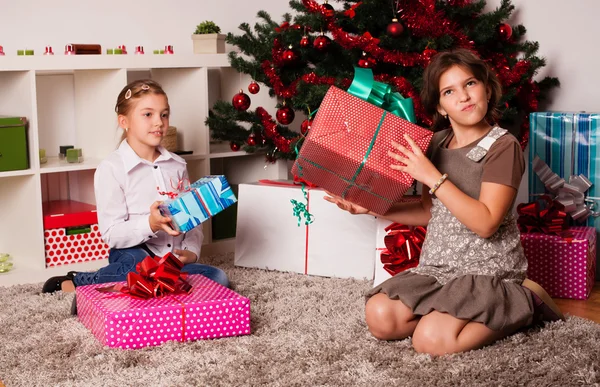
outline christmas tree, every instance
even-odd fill
[[[484,14],[485,0],[383,0],[339,1],[339,7],[310,0],[291,0],[290,5],[296,14],[284,14],[282,23],[275,23],[267,12],[260,10],[254,32],[247,23],[240,24],[243,35],[228,34],[226,40],[240,50],[229,54],[231,64],[239,72],[250,75],[253,79],[247,90],[254,95],[261,87],[268,87],[270,96],[277,96],[276,119],[262,106],[250,111],[251,99],[242,89],[230,102],[220,101],[212,108],[207,122],[215,139],[229,141],[233,150],[243,149],[248,152],[265,151],[270,162],[278,158],[294,159],[311,122],[308,118],[302,122],[300,134],[287,127],[297,114],[309,117],[319,106],[329,87],[333,85],[346,90],[352,81],[355,66],[371,68],[376,80],[387,83],[404,96],[413,99],[417,123],[425,127],[432,123],[423,111],[419,96],[424,68],[438,51],[461,47],[475,51],[495,70],[503,86],[502,117],[499,124],[510,129],[519,139],[523,148],[527,145],[529,128],[528,113],[538,110],[538,105],[549,89],[558,85],[557,78],[547,77],[538,82],[532,78],[545,63],[544,59],[537,56],[538,43],[524,40],[525,27],[521,25],[510,26],[506,21],[514,10],[510,0],[503,0],[497,9]]]

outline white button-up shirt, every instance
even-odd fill
[[[152,163],[139,157],[124,139],[117,149],[99,164],[94,176],[94,182],[99,228],[102,238],[110,247],[118,249],[132,247],[145,243],[152,252],[161,257],[175,249],[190,250],[199,257],[204,235],[200,226],[176,237],[171,236],[161,230],[156,233],[152,232],[149,222],[150,206],[157,200],[166,200],[169,196],[158,193],[174,192],[180,178],[188,179],[185,160],[160,146],[157,148],[161,155]]]

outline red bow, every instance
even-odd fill
[[[517,221],[519,229],[522,233],[533,233],[537,232],[547,234],[555,234],[569,241],[573,238],[572,232],[568,231],[567,214],[564,210],[564,206],[559,202],[554,200],[548,195],[541,195],[538,200],[528,203],[522,203],[517,206],[517,211],[519,215]]]
[[[368,31],[364,33],[363,32],[363,37],[365,38],[376,45],[378,45],[380,41],[380,39],[373,37]]]
[[[171,187],[174,191],[160,191],[159,187],[157,187],[158,193],[161,195],[167,195],[171,199],[175,199],[180,195],[187,192],[191,191],[191,184],[189,179],[185,178],[179,178],[176,187],[171,179],[170,183]]]
[[[280,26],[275,28],[276,33],[277,32],[281,32],[290,28],[289,22],[285,21]]]
[[[362,3],[363,2],[358,2],[350,7],[349,9],[344,12],[344,15],[349,17],[350,18],[354,18],[356,14],[356,8],[358,8]]]
[[[386,249],[381,252],[381,261],[384,265],[384,269],[393,276],[403,271],[418,265],[420,255],[426,232],[426,228],[421,226],[415,227],[408,226],[396,223],[393,223],[384,229],[388,232],[384,238],[384,242]]]
[[[167,253],[163,258],[153,258],[148,256],[141,262],[137,264],[136,269],[138,273],[134,272],[127,273],[127,285],[119,284],[103,288],[96,289],[101,292],[118,292],[142,299],[147,299],[155,297],[161,297],[168,294],[172,294],[189,293],[193,287],[186,281],[187,273],[180,272],[184,264],[171,253]]]

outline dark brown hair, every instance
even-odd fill
[[[472,73],[475,78],[484,84],[486,90],[490,89],[491,93],[488,105],[488,110],[485,118],[490,124],[494,124],[500,116],[500,112],[498,107],[502,94],[502,87],[496,75],[486,63],[470,50],[461,48],[453,50],[441,52],[435,55],[432,59],[431,63],[426,67],[423,77],[423,86],[421,92],[421,100],[426,113],[431,117],[433,122],[431,128],[434,132],[449,127],[449,120],[440,114],[437,109],[439,105],[440,95],[439,82],[443,73],[454,66],[459,66]]]
[[[119,115],[127,115],[133,107],[135,102],[145,95],[152,94],[165,96],[168,106],[168,97],[160,84],[149,79],[140,80],[134,81],[125,86],[118,95],[115,107],[115,112]],[[126,131],[124,131],[122,136],[121,141],[125,139],[127,135]]]

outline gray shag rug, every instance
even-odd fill
[[[247,386],[261,385],[285,386],[551,386],[600,385],[600,324],[575,317],[517,334],[483,349],[461,354],[436,357],[416,353],[412,348],[410,339],[392,342],[378,341],[369,334],[364,321],[364,294],[370,287],[370,281],[325,278],[234,267],[232,254],[210,257],[209,263],[225,268],[230,277],[234,290],[251,300],[252,335],[188,343],[169,342],[161,346],[134,350],[113,349],[101,346],[86,328],[68,313],[74,294],[40,294],[41,284],[0,287],[0,378],[7,387],[18,386]]]

